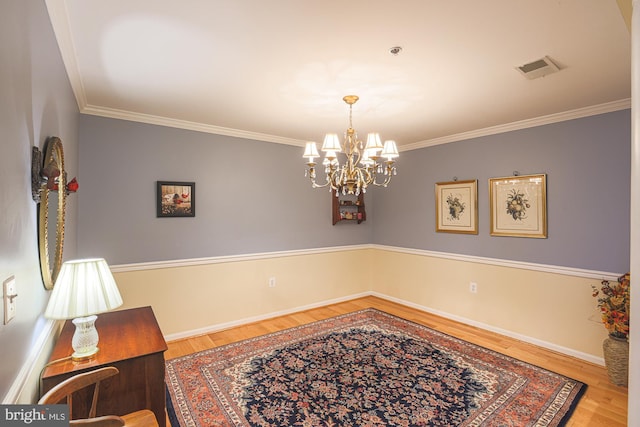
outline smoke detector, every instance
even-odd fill
[[[519,72],[528,79],[532,80],[541,77],[560,71],[560,68],[547,56],[546,56],[538,60],[516,67]]]

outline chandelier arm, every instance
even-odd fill
[[[358,143],[354,129],[351,126],[347,131],[345,135],[345,140],[344,144],[343,153],[345,153],[350,169],[353,169],[353,166],[357,164],[360,160],[360,157],[358,149]],[[358,157],[357,161],[353,161],[354,154],[357,153]]]
[[[354,166],[358,167],[356,166],[359,164],[362,157],[362,154],[359,148],[355,150],[356,154],[356,158],[354,162]]]
[[[374,161],[373,165],[372,165],[368,168],[371,179],[370,183],[376,185],[378,173],[377,172],[379,165],[378,161]]]
[[[312,188],[322,188],[328,186],[330,183],[330,178],[329,180],[330,174],[326,172],[328,171],[325,169],[325,182],[322,184],[318,184],[316,180],[316,174],[315,163],[309,163],[308,166],[307,164],[308,168],[305,172],[305,175],[308,176],[312,184]]]
[[[375,182],[372,182],[373,185],[381,187],[387,187],[391,179],[388,177],[387,177],[384,182],[380,183],[373,181]]]
[[[312,183],[312,188],[322,188],[327,186],[328,184],[329,186],[329,182],[328,178],[324,184],[318,184],[316,181],[315,177],[311,177],[311,176],[309,177]]]
[[[364,168],[361,168],[360,171],[362,177],[363,187],[365,188],[374,181],[373,177],[371,173],[368,169]]]
[[[340,168],[337,168],[332,170],[330,180],[332,189],[336,191],[340,191],[339,190],[341,186],[342,178],[344,171],[344,167]]]
[[[369,183],[368,181],[369,177],[367,172],[366,169],[358,168],[358,173],[359,177],[358,188],[359,188],[361,192],[366,192],[366,189]]]
[[[329,185],[329,181],[328,181],[323,184],[318,184],[314,181],[316,180],[312,180],[312,188],[323,188],[328,186]]]
[[[395,169],[393,165],[394,162],[388,161],[387,162],[385,173],[385,178],[383,182],[379,183],[374,180],[372,183],[376,186],[386,187],[390,182],[391,181],[394,169]]]

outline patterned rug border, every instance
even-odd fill
[[[180,427],[177,414],[172,391],[180,398],[185,398],[181,394],[182,389],[176,390],[177,384],[170,380],[171,365],[181,361],[195,359],[215,353],[239,353],[233,349],[248,347],[257,342],[264,344],[256,350],[251,350],[249,354],[267,353],[282,346],[302,342],[311,338],[324,335],[329,331],[337,331],[350,329],[369,320],[374,322],[376,315],[421,331],[458,346],[468,346],[485,355],[528,369],[558,378],[570,383],[574,383],[569,390],[559,394],[562,399],[561,404],[556,403],[549,406],[562,408],[567,400],[572,399],[560,420],[556,420],[556,426],[564,426],[571,416],[587,388],[587,384],[567,376],[482,346],[434,329],[426,325],[391,314],[376,308],[368,308],[347,313],[270,333],[207,349],[183,356],[167,359],[165,365],[167,369],[166,382],[166,394],[168,418],[172,427]],[[543,415],[534,426],[545,426],[552,422]],[[354,318],[354,322],[337,327],[344,318]],[[411,332],[403,331],[407,334],[423,340],[426,338]],[[450,346],[444,346],[429,341],[432,345],[450,350]],[[298,334],[299,331],[307,331],[310,333]],[[475,423],[470,425],[484,425]],[[453,350],[463,354],[459,350]]]

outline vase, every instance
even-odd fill
[[[611,335],[603,341],[603,349],[605,364],[610,379],[613,384],[620,386],[627,386],[628,380],[629,342],[624,338],[618,338]]]

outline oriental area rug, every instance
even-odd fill
[[[207,350],[166,361],[167,405],[172,427],[205,426],[301,426],[306,427],[375,426],[561,426],[566,422],[586,387],[583,383],[374,309],[368,309]]]

